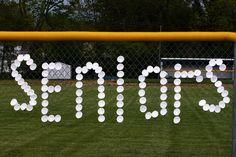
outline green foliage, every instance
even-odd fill
[[[204,31],[210,30],[211,31],[234,31],[236,23],[235,17],[236,13],[236,1],[232,0],[162,0],[112,0],[60,0],[34,0],[30,1],[26,0],[13,1],[9,0],[2,0],[0,3],[0,30],[80,30],[89,30],[112,31],[159,31],[162,25],[163,31],[189,31],[193,30]]]
[[[29,16],[28,15],[24,16],[21,13],[20,15],[20,10],[18,4],[14,2],[5,3],[1,3],[0,1],[0,29],[1,31],[14,30],[31,30],[33,25],[32,20],[33,19]]]

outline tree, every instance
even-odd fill
[[[187,30],[189,29],[189,21],[191,21],[191,9],[188,5],[188,3],[182,0],[171,1],[169,0],[149,0],[145,1],[139,0],[116,0],[112,1],[106,0],[97,0],[97,4],[99,9],[100,16],[98,26],[99,30],[112,31],[110,30],[117,31],[159,31],[160,25],[164,26],[163,27],[164,31],[168,31]]]
[[[206,7],[208,19],[209,30],[216,31],[224,30],[225,31],[234,31],[236,28],[236,22],[235,18],[236,14],[236,1],[234,0],[212,0],[210,1],[209,1]]]
[[[32,18],[29,16],[23,16],[22,14],[18,14],[20,13],[20,10],[17,3],[13,1],[3,1],[5,2],[0,2],[0,30],[31,30],[33,26],[32,23]]]

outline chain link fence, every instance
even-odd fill
[[[158,66],[166,66],[173,67],[177,62],[181,62],[187,66],[192,67],[192,70],[202,68],[208,64],[206,60],[215,59],[228,59],[224,62],[228,65],[228,69],[232,70],[233,60],[233,43],[227,43],[198,42],[194,43],[174,43],[170,42],[166,43],[136,42],[120,42],[116,43],[110,42],[77,42],[74,41],[70,42],[52,42],[46,43],[42,42],[38,43],[34,42],[2,42],[0,47],[1,53],[1,79],[5,80],[8,79],[12,79],[11,74],[11,69],[10,67],[19,54],[30,54],[32,58],[39,68],[34,72],[28,73],[29,68],[25,67],[20,67],[25,74],[27,79],[41,79],[41,74],[42,70],[41,65],[45,62],[60,62],[69,65],[71,69],[71,77],[66,79],[74,80],[76,75],[75,68],[78,66],[86,65],[87,62],[98,62],[107,73],[107,80],[110,77],[115,79],[117,70],[116,69],[117,63],[116,58],[120,55],[125,56],[125,79],[137,79],[143,69],[149,65]],[[87,79],[94,79],[91,74]]]
[[[233,43],[225,42],[115,42],[79,42],[75,41],[67,42],[0,42],[0,94],[1,114],[5,115],[4,121],[10,123],[16,123],[16,118],[20,121],[29,118],[36,123],[43,122],[61,121],[65,125],[75,125],[78,119],[88,117],[87,126],[91,123],[108,121],[108,123],[116,123],[133,124],[137,122],[146,125],[145,119],[157,119],[157,125],[162,124],[163,126],[167,124],[171,128],[170,124],[179,124],[180,129],[175,130],[177,135],[181,135],[185,139],[189,138],[195,143],[198,134],[203,140],[201,149],[206,151],[212,151],[214,150],[206,145],[208,141],[214,146],[214,141],[220,150],[226,149],[222,152],[218,151],[212,154],[219,155],[230,154],[231,144],[231,136],[233,89],[233,64],[234,62]],[[17,65],[16,61],[20,54],[29,54],[33,61],[22,58],[21,64],[17,67],[12,66],[12,64]],[[27,114],[15,113],[14,108],[16,111],[25,110],[33,110],[34,114]],[[36,111],[22,104],[28,104],[29,99]],[[103,68],[96,71],[94,63],[98,63],[98,67]],[[33,93],[27,95],[27,91],[34,89]],[[50,63],[55,63],[54,67],[50,70]],[[20,78],[24,78],[24,82],[19,84]],[[60,68],[56,69],[55,64],[59,64]],[[43,72],[48,69],[48,76]],[[24,83],[29,89],[24,89],[27,87],[22,87]],[[101,70],[106,74],[100,74]],[[161,75],[161,71],[167,72]],[[192,136],[186,136],[192,132]],[[56,94],[57,90],[62,92]],[[31,65],[36,64],[37,68]],[[50,92],[50,87],[54,87]],[[16,104],[21,104],[15,108]],[[160,119],[165,121],[160,123]],[[179,138],[173,135],[173,138]],[[187,144],[189,141],[181,144]],[[119,72],[123,72],[124,76]],[[11,99],[18,100],[16,102]],[[17,70],[17,73],[12,74]],[[46,93],[50,95],[43,95]]]

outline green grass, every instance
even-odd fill
[[[0,85],[0,156],[19,156],[23,157],[56,156],[74,156],[78,157],[85,156],[108,157],[113,156],[117,157],[122,156],[150,157],[148,156],[167,157],[226,157],[231,156],[231,152],[232,108],[232,102],[219,114],[205,112],[198,106],[198,102],[202,97],[213,103],[217,103],[220,97],[213,85],[189,84],[183,85],[182,90],[181,123],[177,125],[173,125],[173,85],[169,85],[168,96],[168,114],[164,117],[160,117],[146,121],[143,113],[139,112],[138,91],[137,85],[126,86],[124,94],[125,96],[125,121],[121,125],[116,122],[116,86],[106,86],[106,114],[105,112],[106,120],[103,124],[97,121],[97,89],[95,85],[84,87],[83,117],[79,120],[75,118],[75,92],[76,88],[72,85],[67,84],[62,86],[62,93],[50,94],[49,114],[61,114],[63,120],[59,123],[42,123],[40,119],[41,115],[40,110],[41,110],[40,99],[38,99],[38,104],[32,112],[25,112],[21,111],[15,112],[9,103],[11,99],[15,97],[23,102],[28,99],[15,82],[2,82]],[[147,94],[149,110],[160,109],[159,104],[159,87],[152,85],[147,88]],[[32,86],[40,98],[40,84],[35,82]],[[230,96],[232,100],[232,85],[225,85],[230,92]]]

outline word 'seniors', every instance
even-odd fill
[[[168,73],[160,69],[160,66],[153,66],[149,65],[146,69],[142,70],[142,74],[138,77],[140,90],[138,91],[140,107],[140,112],[144,113],[146,119],[156,118],[159,116],[164,116],[168,113],[167,108],[168,104],[167,99],[167,84],[168,82],[167,77]],[[83,106],[82,104],[83,100],[82,96],[83,92],[82,88],[83,86],[83,77],[89,70],[93,70],[98,76],[97,82],[98,86],[98,122],[104,122],[105,120],[105,92],[104,82],[105,73],[100,65],[96,63],[87,62],[86,66],[76,68],[76,79],[77,81],[75,85],[77,89],[76,92],[76,112],[75,117],[79,119],[83,116],[82,110]],[[10,73],[20,87],[29,96],[29,102],[20,104],[15,97],[10,103],[14,108],[15,111],[21,110],[32,111],[34,106],[37,105],[37,95],[28,83],[24,79],[17,69],[18,69],[24,60],[31,70],[35,70],[37,66],[29,54],[20,54],[11,66],[12,73]],[[211,59],[205,68],[206,72],[206,76],[215,86],[218,93],[221,94],[222,99],[216,104],[209,104],[205,99],[199,100],[199,106],[205,111],[218,113],[230,102],[230,98],[228,96],[229,92],[225,88],[222,83],[213,72],[213,67],[218,66],[220,71],[226,71],[226,66],[221,59]],[[49,70],[60,70],[62,67],[61,63],[42,63],[42,81],[41,79],[42,86],[41,88],[43,101],[41,102],[42,108],[41,110],[42,116],[41,118],[42,122],[61,122],[61,115],[52,115],[48,114],[49,110],[48,109],[49,101],[47,100],[50,94],[54,92],[58,93],[62,89],[60,85],[53,86],[48,84],[49,80],[48,78]],[[174,113],[173,123],[178,124],[181,120],[180,116],[181,110],[180,111],[181,101],[181,79],[188,78],[195,78],[198,83],[202,82],[204,78],[201,70],[188,71],[182,70],[181,64],[176,64],[174,67],[175,71],[174,76],[174,101],[174,108],[173,115]],[[160,97],[161,101],[160,106],[161,110],[148,111],[146,104],[145,90],[146,86],[145,79],[152,73],[160,75],[160,89],[161,93]],[[124,95],[122,94],[124,90],[124,80],[123,78],[125,74],[123,70],[125,66],[123,63],[125,59],[122,55],[117,58],[117,97],[117,122],[121,124],[124,120],[124,111],[122,108],[124,105]]]

